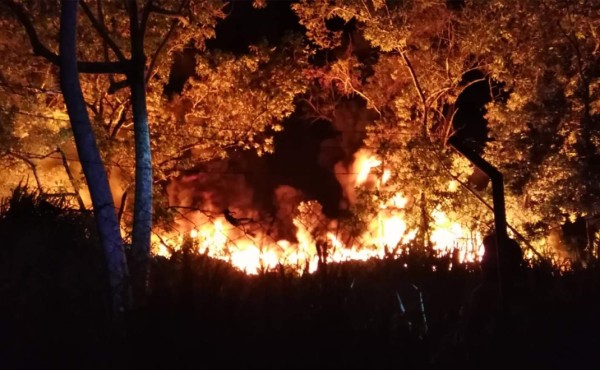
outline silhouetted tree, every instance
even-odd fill
[[[104,249],[112,295],[113,310],[115,314],[123,312],[128,305],[128,272],[124,248],[109,182],[96,142],[81,89],[77,61],[77,2],[66,0],[62,0],[61,5],[59,51],[60,83],[71,124],[77,150],[91,195],[95,218],[101,243]]]

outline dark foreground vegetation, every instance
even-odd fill
[[[530,368],[586,368],[597,366],[600,326],[597,266],[562,274],[542,265],[526,269],[520,291],[507,317],[495,316],[476,321],[469,309],[471,292],[482,281],[477,266],[448,267],[450,262],[415,254],[398,259],[331,265],[317,274],[298,277],[284,270],[248,277],[223,263],[203,256],[180,253],[169,259],[155,258],[152,267],[150,296],[145,308],[127,314],[124,333],[111,324],[108,291],[102,254],[95,237],[93,220],[89,216],[65,210],[24,192],[17,192],[13,198],[4,202],[0,215],[0,368],[5,369],[226,369],[349,369],[413,369]]]

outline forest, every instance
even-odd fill
[[[0,368],[15,369],[362,368],[587,368],[595,365],[600,322],[600,2],[580,0],[0,0],[0,171]]]

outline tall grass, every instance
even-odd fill
[[[464,309],[473,290],[481,281],[478,265],[449,266],[451,261],[414,253],[401,258],[332,264],[315,274],[299,276],[282,268],[250,277],[223,262],[186,250],[175,253],[170,259],[156,257],[152,262],[149,299],[146,309],[129,314],[127,339],[122,352],[114,352],[109,325],[108,289],[102,254],[97,242],[91,215],[66,209],[60,201],[51,201],[20,187],[0,205],[0,368],[155,369],[223,368],[252,369],[310,368],[317,369],[438,369],[507,366],[515,368],[574,368],[595,360],[595,351],[600,343],[598,267],[559,274],[549,266],[534,266],[528,269],[522,283],[528,299],[522,311],[506,320],[506,333],[483,344],[485,355],[475,360],[460,338],[465,319]]]

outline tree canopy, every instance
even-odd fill
[[[450,135],[460,135],[501,170],[507,181],[508,221],[515,229],[533,239],[572,217],[598,214],[600,198],[598,161],[600,98],[600,8],[592,2],[580,0],[490,1],[415,0],[411,1],[303,0],[289,3],[301,27],[296,27],[276,42],[257,42],[239,53],[206,44],[229,14],[231,4],[216,0],[172,1],[149,1],[143,45],[153,52],[146,63],[147,97],[155,182],[164,184],[201,163],[228,156],[235,150],[251,150],[260,155],[273,152],[273,136],[292,114],[306,120],[326,120],[341,134],[336,143],[346,151],[339,168],[347,169],[359,147],[382,162],[372,168],[378,179],[357,194],[345,189],[353,224],[364,223],[399,191],[409,199],[403,210],[410,227],[420,228],[423,242],[428,238],[427,227],[438,210],[476,230],[490,226],[490,195],[479,173],[446,143]],[[20,15],[3,5],[0,22],[6,34],[0,40],[3,57],[0,61],[0,151],[2,166],[12,171],[4,187],[12,187],[34,168],[41,186],[50,189],[55,178],[62,192],[77,193],[78,171],[56,75],[56,66],[33,55],[55,55],[58,19],[56,3],[29,0],[18,2],[44,48],[28,47],[32,32],[18,23]],[[131,106],[115,63],[129,58],[128,23],[123,1],[81,1],[79,46],[82,60],[103,63],[82,65],[82,72],[100,68],[101,74],[82,74],[82,86],[104,161],[123,191],[133,182],[134,163]],[[98,35],[98,29],[109,31],[111,43]],[[75,176],[64,176],[64,163],[73,168]],[[255,0],[256,13],[270,3]],[[361,123],[352,126],[348,115]]]
[[[217,21],[226,17],[224,9],[228,5],[219,1],[203,1],[187,2],[149,2],[144,46],[155,53],[148,56],[147,71],[148,88],[147,96],[155,175],[156,180],[172,178],[180,171],[194,166],[194,162],[223,157],[227,148],[253,149],[260,153],[272,151],[272,132],[280,130],[281,121],[294,110],[293,101],[296,95],[304,91],[306,85],[303,71],[307,62],[308,52],[297,35],[290,34],[276,46],[263,42],[249,47],[246,53],[239,55],[230,52],[206,49],[205,41],[214,37]],[[36,51],[22,46],[29,44],[29,37],[11,9],[3,8],[2,24],[16,37],[2,39],[2,47],[8,55],[2,61],[3,117],[6,122],[2,134],[4,164],[15,171],[5,190],[19,182],[30,166],[29,162],[47,156],[58,165],[61,158],[55,151],[57,147],[66,152],[71,166],[78,167],[71,148],[67,119],[59,92],[55,66],[40,58],[32,58]],[[81,74],[82,86],[104,160],[120,188],[127,188],[133,181],[134,158],[131,151],[133,144],[132,116],[127,92],[123,88],[123,78],[112,74],[91,74]],[[128,24],[123,1],[100,1],[95,4],[82,1],[79,42],[81,60],[103,60],[111,64],[116,58],[113,48],[101,39],[86,12],[93,12],[120,50],[125,50],[124,58],[128,59]],[[46,45],[49,53],[55,53],[58,30],[58,7],[52,2],[30,2],[16,3],[36,30],[40,44]],[[168,92],[174,59],[191,57],[196,68],[188,72],[181,92]],[[39,171],[43,188],[54,186],[53,180],[58,178],[62,187],[71,188],[61,166],[47,165],[55,172]],[[32,60],[26,66],[21,60]]]

